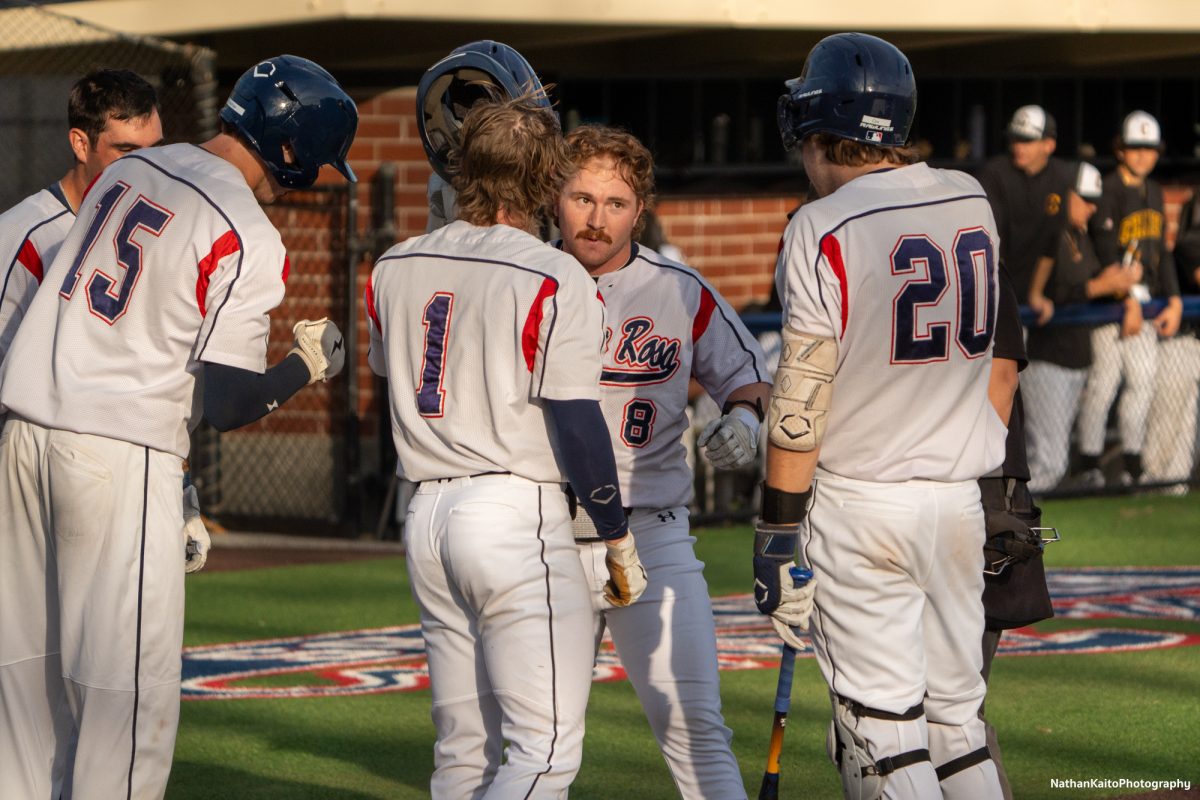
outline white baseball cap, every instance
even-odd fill
[[[1158,121],[1146,111],[1136,110],[1127,115],[1123,122],[1121,132],[1121,141],[1124,147],[1141,147],[1156,148],[1161,145],[1161,131]]]
[[[1038,105],[1028,105],[1018,108],[1014,113],[1007,129],[1008,136],[1012,139],[1020,141],[1034,141],[1046,138],[1056,139],[1056,124],[1054,118]]]
[[[1072,189],[1084,200],[1091,202],[1099,200],[1102,195],[1102,182],[1100,173],[1097,168],[1087,162],[1080,162]]]

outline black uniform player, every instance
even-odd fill
[[[1029,452],[1030,490],[1039,493],[1053,489],[1065,475],[1069,461],[1070,435],[1092,361],[1091,332],[1097,325],[1057,325],[1046,327],[1058,307],[1098,300],[1110,303],[1125,295],[1140,278],[1140,267],[1124,268],[1114,264],[1103,268],[1086,229],[1101,196],[1101,176],[1094,166],[1081,162],[1074,186],[1067,196],[1067,223],[1055,240],[1055,256],[1040,260],[1031,285],[1030,303],[1038,314],[1036,325],[1029,329],[1027,346],[1030,363],[1022,376],[1022,391],[1032,410],[1027,422],[1027,445]]]
[[[1063,200],[1073,178],[1071,166],[1053,155],[1056,145],[1056,124],[1054,118],[1038,105],[1022,106],[1015,112],[1008,127],[1009,155],[993,157],[985,164],[978,177],[987,194],[995,216],[1001,241],[1001,260],[1007,269],[1019,302],[1027,302],[1030,283],[1038,258],[1049,253],[1052,240],[1061,226]]]
[[[1142,473],[1142,454],[1158,359],[1158,338],[1170,338],[1177,332],[1183,310],[1173,263],[1165,244],[1162,187],[1148,176],[1158,161],[1161,138],[1157,121],[1144,111],[1134,111],[1125,118],[1116,149],[1118,167],[1103,180],[1103,197],[1089,226],[1101,264],[1142,264],[1142,286],[1135,286],[1126,302],[1128,312],[1136,317],[1120,328],[1115,324],[1100,326],[1092,332],[1093,362],[1079,419],[1080,465],[1095,486],[1104,483],[1098,467],[1104,446],[1108,412],[1122,382],[1118,418],[1123,458],[1122,485],[1138,483]],[[1167,306],[1152,320],[1138,321],[1141,304],[1153,297],[1167,299]]]

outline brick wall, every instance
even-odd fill
[[[1168,247],[1173,248],[1178,231],[1180,213],[1183,205],[1192,197],[1194,189],[1189,186],[1164,186],[1164,216],[1166,220],[1166,235]]]
[[[797,195],[743,197],[659,197],[658,214],[667,240],[681,248],[687,263],[701,272],[737,309],[769,298],[777,246],[786,223],[786,214],[799,203]],[[349,157],[359,177],[360,233],[367,234],[372,216],[372,187],[380,162],[393,162],[397,167],[394,189],[396,239],[402,239],[423,233],[426,220],[425,185],[430,172],[415,124],[415,87],[396,89],[360,102],[360,127]],[[367,332],[361,313],[358,319],[361,411],[365,414],[371,406],[374,388],[366,362]],[[1173,244],[1180,207],[1191,194],[1191,187],[1166,187],[1165,195],[1169,242]],[[360,266],[360,297],[370,265],[369,259]]]

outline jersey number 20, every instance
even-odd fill
[[[902,237],[890,255],[892,275],[916,275],[905,284],[893,302],[893,363],[914,364],[946,361],[949,357],[949,322],[937,322],[920,327],[918,317],[921,307],[938,306],[951,283],[957,291],[954,328],[956,345],[965,356],[972,359],[985,354],[994,336],[996,291],[993,244],[986,231],[977,228],[958,232],[952,248],[955,273],[948,275],[945,252],[925,234]]]
[[[112,325],[125,313],[142,268],[142,247],[133,237],[141,230],[155,237],[159,236],[173,217],[172,213],[139,195],[124,216],[112,240],[118,268],[124,268],[124,276],[118,279],[106,274],[100,266],[94,270],[86,285],[88,304],[92,314]],[[70,299],[81,276],[82,269],[99,235],[106,225],[119,201],[131,187],[119,181],[108,189],[96,204],[96,210],[74,260],[64,279],[60,292],[61,298]]]

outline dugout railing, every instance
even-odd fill
[[[1104,450],[1100,460],[1106,483],[1100,486],[1089,485],[1079,480],[1077,435],[1072,425],[1068,471],[1062,480],[1052,487],[1039,492],[1040,496],[1057,497],[1140,491],[1159,491],[1176,493],[1200,487],[1200,433],[1197,429],[1197,388],[1200,382],[1200,296],[1185,296],[1183,300],[1183,324],[1179,333],[1168,340],[1158,340],[1156,369],[1191,384],[1191,390],[1173,404],[1157,395],[1148,415],[1158,415],[1160,423],[1166,421],[1175,438],[1190,443],[1191,462],[1185,468],[1158,478],[1128,485],[1122,484],[1122,445],[1119,429],[1120,393],[1109,408]],[[747,517],[753,513],[753,505],[744,510],[737,486],[745,483],[745,477],[725,478],[711,472],[702,459],[697,462],[697,514],[706,519],[734,519]],[[1085,305],[1057,307],[1047,326],[1048,330],[1071,325],[1096,326],[1120,321],[1123,312],[1120,304],[1094,303]],[[777,334],[782,323],[779,312],[743,314],[742,320],[756,336]],[[1163,309],[1164,301],[1154,300],[1143,305],[1143,316],[1149,321]],[[1027,326],[1034,324],[1035,316],[1029,308],[1022,307],[1022,322]],[[733,489],[719,489],[721,480],[736,482]],[[1026,418],[1040,412],[1025,402]],[[719,485],[706,496],[702,489]],[[723,505],[727,497],[732,499],[733,506]],[[1063,409],[1054,409],[1062,416]]]

